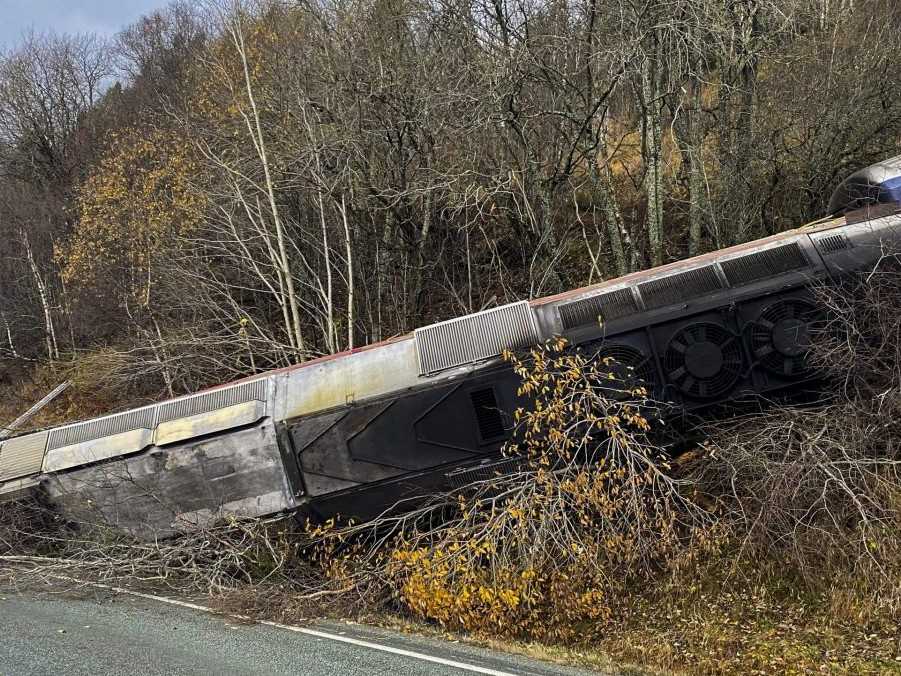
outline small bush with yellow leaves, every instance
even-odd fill
[[[598,631],[615,617],[620,589],[639,578],[677,564],[683,541],[696,537],[709,525],[709,515],[682,494],[663,452],[650,441],[647,412],[654,409],[643,388],[617,381],[608,362],[568,350],[562,339],[532,350],[527,356],[505,355],[522,382],[519,393],[528,404],[515,412],[516,434],[504,453],[519,460],[517,469],[482,481],[401,517],[386,517],[366,527],[383,555],[357,543],[337,558],[333,539],[327,560],[329,570],[338,576],[359,576],[363,558],[412,613],[450,628],[514,637],[573,640]],[[348,531],[337,529],[343,539]]]

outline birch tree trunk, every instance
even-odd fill
[[[641,95],[643,107],[643,145],[645,165],[645,173],[644,186],[647,199],[647,216],[646,221],[652,266],[663,264],[664,254],[662,165],[661,148],[661,90],[659,77],[660,61],[662,54],[661,44],[656,33],[651,33],[652,46],[641,63]]]
[[[624,275],[638,268],[636,257],[637,253],[632,243],[630,234],[626,228],[621,213],[618,200],[614,189],[612,171],[608,160],[604,160],[603,167],[599,167],[596,161],[591,163],[591,176],[595,192],[599,199],[605,218],[605,224],[617,275]]]
[[[155,316],[151,312],[151,318],[159,343],[159,348],[151,341],[152,350],[155,358],[161,370],[162,375],[169,397],[174,399],[175,395],[174,380],[172,376],[169,364],[169,356],[166,349],[166,343],[163,337],[161,329]]]
[[[405,314],[405,327],[411,327],[415,324],[422,295],[423,281],[423,268],[425,264],[425,249],[430,233],[432,222],[432,191],[426,191],[423,200],[422,225],[417,234],[419,239],[415,244],[413,273],[413,280]]]
[[[325,209],[322,193],[320,186],[317,196],[320,216],[321,232],[324,262],[326,274],[325,317],[325,339],[331,353],[337,352],[335,337],[334,305],[333,298],[333,283]]]
[[[52,360],[59,360],[59,353],[55,329],[52,314],[49,291],[36,263],[26,230],[21,230],[21,236],[24,244],[26,255],[38,293],[45,321],[45,338],[48,358]]]
[[[9,346],[10,354],[14,359],[18,359],[20,355],[18,353],[13,338],[10,326],[3,311],[0,311],[0,322],[2,324],[7,340]]]
[[[751,159],[754,154],[752,143],[754,108],[756,101],[759,36],[761,29],[761,0],[736,0],[730,7],[730,40],[724,62],[719,90],[720,146],[720,194],[718,216],[721,220],[721,230],[728,228],[722,235],[723,242],[717,242],[718,246],[743,242],[749,240],[756,214],[752,213],[750,183]]]
[[[264,175],[265,190],[273,224],[275,229],[279,255],[278,260],[280,273],[284,281],[287,305],[291,316],[291,325],[288,332],[293,334],[293,343],[302,354],[305,349],[301,325],[299,304],[291,267],[288,259],[284,228],[276,197],[261,120],[254,93],[240,17],[235,17],[229,24],[229,32],[241,62],[246,93],[250,107],[252,120],[241,110],[262,167]]]
[[[340,211],[344,228],[345,238],[347,273],[347,348],[351,350],[354,348],[354,280],[353,251],[349,224],[347,216],[347,210],[345,196],[342,194]]]

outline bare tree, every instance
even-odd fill
[[[108,45],[99,37],[89,34],[69,36],[65,35],[28,33],[19,47],[0,58],[0,149],[4,150],[2,159],[6,172],[29,179],[60,181],[70,179],[80,160],[77,132],[85,114],[97,104],[113,71]]]

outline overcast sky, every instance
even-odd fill
[[[142,15],[167,4],[168,0],[0,0],[0,49],[7,49],[14,46],[24,32],[31,28],[39,32],[53,30],[60,33],[93,32],[108,35],[113,34]]]

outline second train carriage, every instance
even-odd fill
[[[214,522],[227,515],[260,516],[303,509],[370,517],[404,496],[452,487],[487,473],[498,462],[500,449],[509,437],[518,381],[499,356],[505,348],[527,348],[555,336],[632,366],[661,396],[689,410],[797,386],[811,377],[805,362],[809,328],[817,314],[810,287],[872,266],[885,251],[901,244],[901,195],[896,194],[901,157],[853,175],[837,191],[830,208],[837,214],[799,229],[554,296],[515,303],[418,329],[409,335],[250,378],[204,392],[116,414],[8,439],[0,443],[0,498],[15,498],[39,487],[66,512],[89,510],[141,537],[153,537]]]

